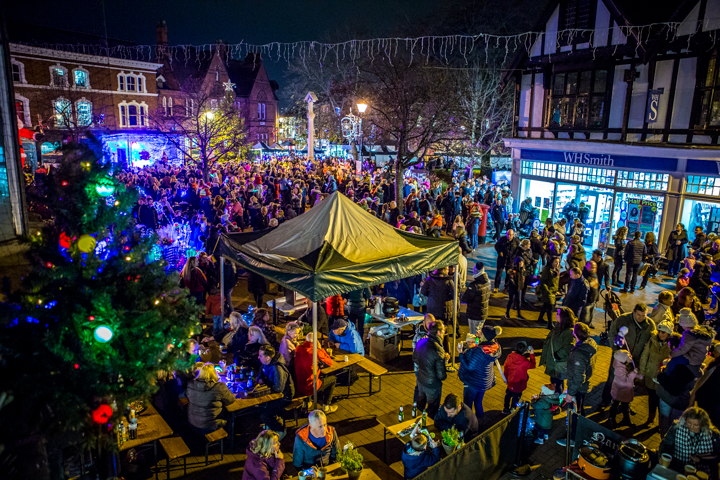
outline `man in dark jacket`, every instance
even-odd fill
[[[456,213],[455,206],[455,197],[450,189],[448,190],[445,195],[439,207],[443,210],[446,224],[446,232],[448,235],[452,235],[452,227]]]
[[[225,307],[225,315],[228,315],[234,311],[234,307],[232,303],[232,291],[238,281],[238,273],[234,263],[224,258],[223,273],[223,282]]]
[[[489,300],[491,292],[491,287],[489,277],[485,271],[483,262],[478,261],[475,265],[473,273],[474,279],[463,294],[461,301],[467,304],[467,316],[470,334],[475,334],[479,333],[478,331],[483,325],[489,314]]]
[[[452,319],[452,308],[454,292],[454,283],[449,274],[449,269],[446,267],[431,274],[422,286],[420,291],[422,295],[427,296],[427,312],[433,315],[436,320],[440,320],[447,321]]]
[[[592,254],[591,260],[595,262],[597,266],[597,270],[598,288],[601,289],[603,288],[603,283],[605,289],[610,290],[611,286],[610,275],[610,268],[608,264],[604,261],[603,254],[602,250],[594,250]]]
[[[704,234],[701,225],[694,228],[695,237],[691,245],[692,249],[697,252],[702,251],[704,247],[704,244],[707,239],[706,235]]]
[[[364,332],[365,312],[367,301],[371,296],[370,288],[364,288],[350,292],[344,295],[347,301],[348,320],[354,323],[356,330],[360,335],[361,339],[365,340]]]
[[[447,377],[445,365],[446,353],[442,347],[442,339],[445,333],[445,328],[442,321],[435,321],[429,325],[428,337],[419,340],[413,355],[413,360],[417,367],[416,375],[418,396],[417,401],[418,409],[422,411],[427,407],[427,413],[430,418],[434,419],[439,409],[442,393],[442,383]]]
[[[580,269],[576,267],[570,270],[570,280],[567,294],[563,300],[562,306],[570,308],[573,312],[579,318],[582,310],[586,303],[589,290],[589,284],[584,278]]]
[[[442,431],[455,427],[459,432],[463,433],[465,441],[467,441],[475,437],[479,431],[479,426],[477,418],[470,407],[461,402],[456,395],[452,394],[448,394],[434,421],[436,428]]]
[[[520,244],[519,239],[515,237],[515,232],[511,228],[507,232],[506,236],[500,238],[494,247],[498,255],[497,262],[497,266],[494,284],[494,292],[497,293],[501,282],[503,273],[507,267],[511,265],[514,260]]]
[[[484,412],[482,404],[485,392],[491,389],[495,384],[494,364],[496,360],[500,358],[502,350],[494,338],[503,331],[500,327],[483,326],[481,330],[480,343],[469,342],[460,354],[460,360],[459,379],[463,382],[464,390],[463,403],[474,409],[479,422],[483,418]]]
[[[282,393],[284,397],[272,401],[265,404],[265,408],[262,412],[260,418],[262,423],[266,424],[269,429],[279,433],[281,441],[286,434],[285,428],[278,417],[283,415],[286,406],[291,403],[295,393],[293,382],[290,374],[285,363],[284,357],[270,345],[262,345],[259,350],[258,357],[263,366],[259,381],[268,386],[273,393]]]
[[[626,265],[626,273],[625,284],[619,293],[634,293],[637,280],[637,274],[640,266],[646,254],[646,247],[644,242],[640,239],[641,235],[641,231],[636,231],[634,234],[634,239],[626,244],[624,254]]]
[[[138,223],[143,225],[154,230],[157,230],[159,226],[159,222],[158,213],[154,205],[154,201],[151,196],[147,196],[145,205],[141,205],[138,210]]]
[[[590,331],[587,325],[578,322],[573,329],[573,335],[576,341],[575,345],[571,350],[567,363],[567,394],[565,401],[576,405],[577,413],[584,416],[584,399],[589,390],[590,380],[592,376],[596,360],[595,355],[598,349],[596,342],[590,336]],[[574,441],[577,425],[576,417],[574,418],[571,435],[571,446],[574,446]],[[566,436],[564,436],[556,442],[562,446],[566,446]]]

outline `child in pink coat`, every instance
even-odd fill
[[[626,350],[617,350],[613,356],[613,365],[615,377],[612,384],[611,393],[613,400],[610,410],[610,416],[608,423],[612,429],[618,425],[615,418],[617,413],[622,413],[623,417],[620,425],[632,425],[629,415],[629,405],[634,397],[634,382],[636,378],[644,378],[639,373],[632,360],[631,354]]]

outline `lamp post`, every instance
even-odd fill
[[[350,141],[351,145],[355,146],[357,140],[359,139],[360,147],[360,152],[358,156],[354,155],[356,164],[356,174],[361,173],[362,143],[362,120],[361,116],[357,116],[352,113],[352,109],[350,109],[350,113],[341,120],[342,135]],[[362,102],[358,102],[357,107],[359,114],[364,113],[369,105]]]
[[[206,111],[203,115],[205,119],[204,125],[205,137],[202,143],[202,147],[201,152],[203,164],[203,170],[205,171],[208,165],[207,150],[208,145],[209,141],[208,138],[209,134],[208,127],[208,123],[214,119],[214,113],[211,111]]]

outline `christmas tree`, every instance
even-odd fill
[[[106,449],[116,448],[112,428],[129,402],[147,398],[153,393],[158,372],[175,370],[185,349],[184,343],[197,330],[200,309],[179,285],[178,274],[167,274],[165,263],[150,252],[158,240],[156,234],[149,234],[136,228],[132,211],[137,199],[137,192],[119,183],[114,176],[119,167],[102,159],[96,144],[92,149],[81,145],[66,149],[61,164],[29,198],[32,207],[44,207],[44,227],[33,231],[27,256],[32,266],[20,290],[11,294],[4,305],[0,328],[0,391],[10,391],[16,400],[0,412],[0,430],[7,445],[7,436],[39,434],[51,444],[79,444]],[[118,407],[112,414],[108,407],[114,404]]]

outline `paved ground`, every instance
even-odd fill
[[[400,405],[411,403],[415,381],[411,359],[410,342],[406,341],[401,356],[385,365],[389,372],[383,378],[381,391],[371,396],[367,396],[367,378],[363,377],[350,388],[350,398],[338,398],[339,410],[327,418],[341,435],[341,443],[349,441],[366,448],[379,458],[383,459],[383,429],[376,423],[375,417],[397,410]],[[204,447],[191,445],[194,456],[188,458],[190,479],[239,478],[245,458],[245,449],[248,443],[259,431],[258,419],[245,417],[236,425],[236,448],[219,463],[219,454],[210,457],[216,462],[204,467]],[[503,335],[498,338],[504,352],[501,362],[519,340],[524,340],[534,347],[538,360],[544,339],[548,332],[543,323],[537,322],[538,308],[524,311],[523,319],[501,320],[507,301],[507,295],[495,294],[491,300],[490,324],[503,326]],[[564,464],[564,449],[556,444],[554,440],[564,435],[565,416],[560,414],[555,417],[550,442],[540,446],[534,445],[529,457],[529,463],[543,465],[528,478],[551,478],[553,472]],[[601,345],[598,355],[596,375],[592,378],[590,394],[586,403],[593,407],[600,402],[600,394],[610,361],[610,348]],[[486,394],[484,402],[486,426],[492,424],[502,417],[501,413],[505,390],[504,384],[498,379],[499,384]],[[660,291],[673,285],[651,281],[646,290],[636,291],[634,295],[620,295],[626,311],[639,301],[653,306]],[[650,429],[638,427],[624,427],[617,431],[625,436],[633,436],[650,447],[657,447],[660,441],[656,422]],[[491,278],[494,274],[495,252],[490,244],[477,250],[469,263],[470,273],[475,261],[483,259]],[[528,401],[531,395],[539,393],[541,385],[550,381],[541,368],[531,370],[528,388],[522,398]],[[388,438],[388,462],[394,470],[402,474],[400,441]],[[636,413],[632,418],[635,425],[641,425],[647,419],[647,396],[641,393],[632,404]],[[294,434],[294,422],[290,419],[288,433],[282,444],[289,473],[294,473],[291,463]],[[245,290],[245,282],[241,280],[233,295],[234,305],[246,308],[251,298]],[[462,396],[462,385],[455,374],[450,374],[443,387],[443,395],[452,392]],[[593,321],[595,338],[599,344],[599,335],[604,329],[604,312],[598,307]],[[462,304],[460,319],[461,339],[468,332]],[[595,421],[604,420],[608,414],[591,414]],[[182,474],[182,469],[175,468],[170,476],[177,477]],[[336,394],[346,395],[346,387],[336,388]],[[528,301],[535,302],[534,294],[528,294]],[[301,419],[301,425],[307,421]]]

